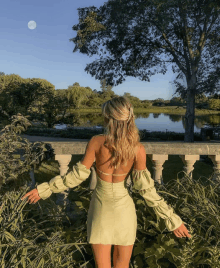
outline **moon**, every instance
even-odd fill
[[[34,21],[29,21],[28,24],[28,28],[31,29],[35,29],[36,27],[36,22]]]

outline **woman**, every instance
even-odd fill
[[[23,198],[28,196],[30,203],[35,203],[39,200],[48,198],[53,193],[61,192],[69,188],[73,188],[89,177],[90,173],[90,168],[96,160],[97,184],[92,196],[88,213],[87,226],[87,241],[91,244],[97,268],[111,268],[111,248],[114,244],[113,263],[115,268],[128,268],[136,236],[137,224],[137,217],[134,203],[125,184],[125,180],[132,174],[133,186],[145,199],[148,206],[152,207],[157,215],[164,219],[167,229],[174,232],[177,237],[191,237],[179,216],[174,213],[172,208],[166,204],[163,198],[158,195],[154,186],[154,181],[146,167],[146,152],[144,147],[140,142],[139,131],[135,124],[135,118],[132,106],[127,98],[119,96],[113,98],[102,105],[102,112],[106,126],[103,135],[94,136],[88,143],[83,159],[73,166],[73,170],[64,176],[56,176],[47,183],[43,183],[37,186],[37,188],[27,193]]]

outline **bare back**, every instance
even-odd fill
[[[96,161],[96,170],[99,177],[104,181],[112,183],[115,183],[123,181],[127,177],[130,172],[135,160],[135,158],[127,161],[127,166],[122,165],[117,169],[113,168],[115,167],[110,168],[110,164],[111,160],[108,160],[111,158],[111,154],[108,148],[104,146],[105,139],[105,135],[99,135],[97,136],[98,144],[97,149],[95,153]],[[137,157],[137,153],[140,148],[141,143],[139,143],[139,145],[134,149]],[[102,172],[110,174],[111,175],[106,175],[98,171],[101,170]],[[121,174],[125,174],[126,175],[117,176],[113,176],[115,175],[119,175]]]

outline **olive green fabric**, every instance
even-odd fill
[[[164,198],[158,195],[154,186],[154,181],[151,177],[151,175],[147,168],[144,170],[139,171],[137,170],[132,170],[132,174],[133,182],[134,186],[132,187],[140,192],[138,193],[144,198],[146,202],[149,207],[152,207],[156,214],[158,216],[165,220],[165,224],[168,231],[172,231],[180,227],[183,222],[180,217],[176,214],[174,212],[172,207],[168,205],[167,204],[165,200],[164,202]]]
[[[97,175],[97,184],[95,189],[92,195],[89,207],[87,221],[87,242],[91,244],[116,245],[121,245],[125,246],[132,245],[135,243],[137,228],[137,218],[135,206],[134,202],[131,196],[129,195],[128,190],[125,186],[124,181],[119,182],[115,183],[107,182],[103,180]]]
[[[70,188],[76,187],[89,177],[91,170],[86,168],[85,164],[84,166],[80,161],[75,164],[77,165],[73,165],[72,171],[71,171],[65,175],[64,176],[58,175],[53,178],[48,182],[43,182],[45,183],[40,184],[36,187],[38,191],[39,196],[44,200],[48,198],[53,193],[57,193],[62,192]]]
[[[137,190],[141,196],[145,199],[148,206],[153,208],[157,216],[165,220],[165,224],[168,231],[172,231],[178,228],[183,222],[179,216],[173,212],[173,208],[166,203],[163,198],[158,195],[154,186],[154,181],[151,177],[151,173],[147,169],[139,171],[133,169],[131,173],[131,177],[133,182],[133,188]],[[58,175],[51,179],[48,183],[45,182],[37,186],[38,193],[40,197],[44,200],[48,198],[53,193],[58,193],[63,191],[77,186],[89,177],[91,170],[86,168],[80,161],[73,166],[72,171],[63,176]],[[98,177],[99,185],[99,191],[101,191],[101,187],[109,189],[114,189],[110,185],[115,185],[115,190],[120,185],[122,193],[124,191],[121,186],[125,184],[123,184],[102,182],[97,174],[95,175]],[[134,231],[134,224],[129,227]],[[112,202],[111,197],[108,202]],[[90,213],[91,217],[94,221],[94,218]],[[104,213],[103,207],[101,212]],[[136,219],[133,212],[134,219]],[[102,195],[104,199],[105,195]],[[132,240],[130,238],[129,242]],[[92,208],[89,209],[92,211]]]

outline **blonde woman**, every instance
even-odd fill
[[[126,97],[119,96],[105,102],[102,106],[102,113],[104,117],[105,127],[104,134],[92,137],[87,146],[83,159],[73,166],[73,170],[64,176],[56,176],[47,183],[43,183],[37,186],[37,188],[27,193],[23,198],[28,196],[30,203],[35,203],[39,200],[48,198],[53,192],[57,193],[76,186],[89,177],[94,160],[96,162],[97,184],[91,198],[87,221],[87,240],[91,245],[96,265],[96,268],[111,268],[111,247],[114,246],[113,259],[114,268],[128,268],[136,236],[137,224],[137,219],[135,207],[133,200],[126,186],[125,181],[131,173],[132,176],[133,186],[145,199],[147,204],[152,207],[157,215],[164,219],[167,229],[174,232],[177,237],[190,237],[190,236],[180,217],[174,213],[172,208],[166,204],[163,198],[158,195],[154,186],[154,181],[146,167],[146,152],[144,147],[140,142],[139,131],[135,124],[135,118],[132,105]]]

